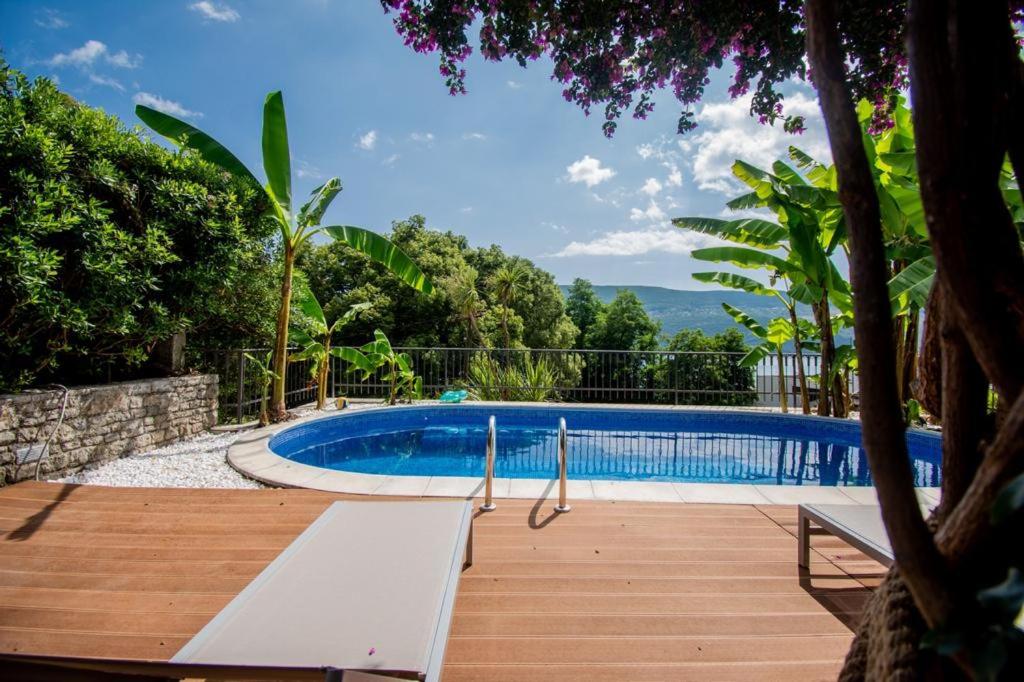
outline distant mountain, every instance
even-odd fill
[[[611,301],[620,289],[632,290],[642,302],[649,315],[662,323],[662,332],[670,338],[683,328],[697,328],[711,336],[729,328],[738,327],[751,342],[755,339],[745,328],[739,327],[720,305],[725,302],[742,310],[756,319],[763,322],[787,314],[785,307],[776,298],[732,290],[690,291],[650,286],[629,286],[595,285],[594,289],[600,299],[606,303]],[[800,316],[811,319],[810,309],[803,309]],[[840,342],[849,342],[850,338],[847,332],[840,337]],[[559,285],[564,295],[568,295],[569,285]]]

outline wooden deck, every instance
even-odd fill
[[[458,681],[763,679],[834,679],[852,637],[850,629],[884,569],[836,539],[815,537],[811,571],[799,572],[796,562],[796,508],[580,501],[568,515],[553,515],[550,501],[500,500],[497,511],[476,517],[475,564],[463,574],[446,660],[445,681]],[[0,653],[164,663],[339,495],[305,490],[245,490],[133,489],[26,483],[0,489]]]

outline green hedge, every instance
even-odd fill
[[[272,331],[277,282],[269,246],[272,227],[262,217],[261,193],[234,180],[198,159],[165,150],[101,111],[82,105],[43,78],[32,82],[0,60],[0,340],[0,392],[54,380],[70,383],[139,376],[156,341],[185,330],[190,345],[269,341]]]

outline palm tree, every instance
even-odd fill
[[[293,271],[297,251],[316,234],[322,231],[386,267],[414,289],[428,293],[432,290],[431,284],[412,260],[385,237],[359,227],[347,226],[321,226],[320,221],[333,200],[342,189],[340,179],[334,176],[312,192],[310,199],[293,213],[290,154],[282,93],[277,91],[267,95],[263,110],[262,143],[263,166],[268,181],[265,185],[232,153],[212,137],[187,123],[167,114],[142,105],[136,107],[136,115],[151,128],[180,147],[192,149],[202,158],[239,178],[250,181],[263,188],[269,201],[268,214],[278,225],[283,249],[284,266],[273,356],[273,394],[269,417],[276,421],[286,417],[284,387],[287,365],[287,355]]]
[[[452,306],[455,319],[465,325],[468,343],[485,346],[486,342],[479,329],[478,321],[485,311],[485,306],[475,286],[476,271],[471,268],[467,268],[454,273],[444,280],[444,286]]]
[[[490,284],[503,308],[501,315],[501,323],[505,347],[507,349],[511,348],[511,340],[508,325],[508,317],[511,311],[511,306],[527,282],[529,271],[520,259],[515,259],[499,268],[491,275]]]

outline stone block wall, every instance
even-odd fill
[[[203,432],[216,424],[218,385],[217,375],[190,375],[74,388],[70,390],[64,421],[51,442],[48,458],[44,458],[41,476],[50,477],[69,474],[90,465],[161,446],[182,438]],[[36,462],[27,462],[17,467],[15,450],[44,442],[56,423],[60,412],[61,392],[47,390],[0,396],[0,486],[34,477]]]

